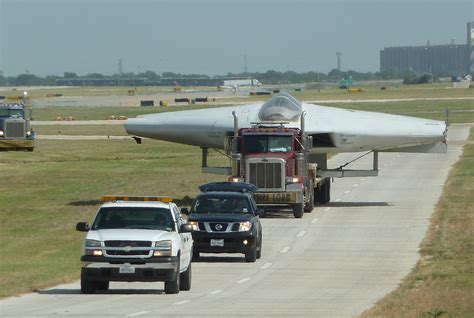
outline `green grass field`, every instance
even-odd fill
[[[471,129],[470,143],[465,146],[463,155],[453,168],[446,182],[444,191],[433,215],[430,227],[420,249],[421,259],[412,272],[404,280],[399,288],[382,299],[371,309],[364,313],[361,317],[437,317],[436,313],[445,312],[445,317],[474,317],[474,236],[474,129]]]
[[[83,234],[75,231],[75,224],[79,221],[90,221],[99,204],[98,199],[104,194],[171,195],[179,204],[190,205],[190,200],[197,192],[197,185],[220,178],[213,175],[200,174],[200,163],[201,157],[199,148],[154,141],[147,141],[138,146],[132,141],[43,141],[39,140],[33,153],[18,152],[0,153],[0,207],[0,239],[2,243],[0,250],[2,257],[0,263],[0,297],[19,294],[79,278],[79,267],[80,247]],[[226,160],[220,155],[212,153],[211,161],[224,164]]]
[[[224,179],[220,176],[200,174],[201,157],[199,148],[147,140],[140,146],[129,140],[99,140],[83,141],[37,140],[34,153],[16,152],[0,153],[0,236],[2,257],[0,261],[0,297],[16,295],[63,282],[68,282],[78,279],[80,249],[83,233],[75,232],[75,224],[79,221],[89,221],[99,204],[98,200],[102,194],[172,195],[180,205],[190,205],[190,200],[197,192],[197,186],[205,182]],[[444,107],[460,112],[452,112],[450,122],[474,122],[474,101],[455,101],[430,101],[375,103],[354,103],[330,105],[346,108],[402,114],[445,120]],[[438,205],[436,224],[452,231],[451,223],[472,224],[472,219],[466,218],[466,213],[439,214],[440,207],[447,205],[450,212],[458,202],[464,202],[461,207],[472,210],[473,180],[472,144],[466,147],[467,156],[451,175],[447,189],[448,193]],[[296,95],[305,100],[351,98],[356,94],[362,98],[428,97],[433,96],[449,97],[470,96],[472,90],[443,89],[439,84],[424,86],[409,87],[403,86],[390,87],[388,91],[382,91],[375,85],[368,87],[368,92],[350,94],[341,89],[304,91]],[[58,116],[72,116],[79,120],[106,119],[111,115],[122,115],[133,117],[141,114],[201,108],[207,106],[181,106],[177,107],[53,107],[34,110],[35,120],[52,120]],[[125,135],[122,125],[38,125],[33,128],[41,135]],[[473,250],[472,240],[462,243],[462,250],[457,244],[461,238],[444,231],[440,240],[428,241],[431,250],[434,258],[447,252],[435,252],[436,250],[451,251]],[[393,297],[401,302],[388,300],[377,308],[386,307],[394,313],[398,305],[402,306],[407,294],[402,292]],[[211,163],[226,165],[226,159],[220,154],[212,153]],[[92,92],[82,88],[74,94],[107,94],[106,88]],[[433,271],[433,277],[446,277],[450,273]],[[461,274],[445,284],[450,285],[464,279]],[[456,269],[457,263],[445,262],[438,266],[449,266]],[[419,281],[417,274],[411,278],[407,278],[408,284]],[[470,286],[459,289],[460,293],[473,292]],[[443,279],[435,288],[443,290]],[[125,88],[115,89],[107,93],[121,92]],[[424,295],[431,294],[429,283]],[[452,310],[439,301],[439,307]],[[461,229],[462,234],[466,229],[457,225],[453,229]],[[458,289],[453,289],[453,297],[457,296]],[[456,258],[458,254],[448,254],[450,258]],[[424,274],[423,282],[431,280]]]

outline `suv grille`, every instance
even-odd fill
[[[285,180],[285,164],[284,160],[280,159],[268,159],[268,161],[264,161],[261,159],[249,159],[247,165],[247,178],[248,182],[256,185],[259,189],[272,190],[284,190]]]
[[[217,233],[221,233],[238,232],[240,223],[216,222],[199,222],[198,225],[199,231],[211,233],[212,232]],[[222,226],[221,227],[220,230],[218,225]]]
[[[6,121],[5,130],[5,137],[8,138],[25,138],[25,121],[20,121],[14,120],[16,121]]]

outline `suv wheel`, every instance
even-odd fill
[[[255,262],[257,258],[257,246],[256,246],[252,248],[247,252],[245,254],[245,261],[248,262]]]
[[[109,288],[109,282],[107,281],[99,281],[101,282],[96,282],[96,286],[97,290],[103,291],[107,291]]]
[[[195,261],[199,259],[200,257],[200,252],[197,251],[193,251],[192,256],[192,260]]]
[[[260,238],[260,241],[258,249],[256,254],[256,258],[259,259],[261,258],[262,252],[262,238]]]
[[[186,271],[180,274],[180,285],[179,289],[182,290],[189,291],[191,288],[191,281],[192,275],[191,262],[190,262]]]
[[[179,293],[180,281],[180,273],[179,269],[180,269],[179,263],[180,261],[178,257],[178,263],[175,276],[171,281],[165,281],[165,293],[168,294],[177,294]]]

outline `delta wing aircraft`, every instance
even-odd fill
[[[381,113],[342,109],[311,104],[301,102],[289,94],[281,93],[264,102],[246,105],[162,113],[146,115],[126,120],[125,127],[127,133],[133,136],[138,143],[142,137],[156,139],[201,147],[203,155],[202,166],[203,172],[227,174],[234,177],[235,181],[247,181],[255,184],[260,188],[269,188],[273,191],[284,189],[284,184],[288,184],[288,178],[309,174],[314,170],[314,177],[311,181],[299,180],[305,183],[304,202],[306,213],[312,206],[309,201],[327,203],[330,199],[328,178],[337,177],[376,176],[378,172],[378,152],[402,152],[447,153],[447,123],[440,121]],[[342,152],[373,152],[373,169],[363,170],[329,169],[327,165],[327,154]],[[207,156],[209,148],[224,149],[233,160],[231,166],[220,168],[207,166]],[[282,168],[258,165],[258,161],[280,163]],[[257,160],[256,154],[264,154]],[[256,141],[260,146],[256,148]],[[314,187],[314,192],[309,190]]]

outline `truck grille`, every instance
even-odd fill
[[[25,138],[25,121],[6,121],[5,130],[5,137],[8,138]]]
[[[285,161],[282,159],[275,159],[271,158],[263,160],[264,159],[251,159],[247,160],[247,174],[246,178],[248,182],[254,184],[261,190],[284,190],[285,182]]]

